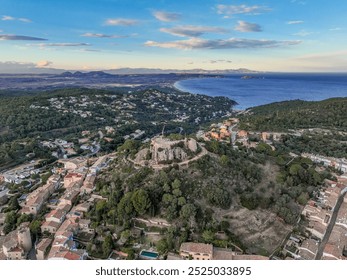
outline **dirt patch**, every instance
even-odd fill
[[[269,255],[278,247],[289,232],[292,231],[292,226],[286,224],[274,214],[268,211],[262,210],[255,210],[251,211],[245,208],[242,208],[237,210],[222,211],[217,215],[229,221],[231,232],[238,236],[241,241],[247,248],[247,253],[252,254],[256,254]]]

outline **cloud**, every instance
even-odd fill
[[[171,22],[179,20],[181,18],[181,14],[177,13],[168,12],[160,11],[155,11],[154,13],[153,11],[153,16],[157,19],[164,22]]]
[[[212,64],[221,63],[234,63],[230,60],[220,59],[218,60],[212,60],[202,62],[204,63],[208,63]]]
[[[261,26],[257,24],[253,23],[251,23],[243,21],[238,21],[238,25],[235,28],[236,31],[243,32],[261,32],[262,30]]]
[[[53,64],[53,62],[45,60],[43,61],[39,61],[36,65],[36,67],[41,68],[49,66]]]
[[[314,34],[314,32],[310,32],[305,30],[300,30],[300,31],[292,35],[303,37],[304,37]]]
[[[339,31],[343,30],[343,29],[339,27],[334,27],[336,28],[330,28],[329,31]]]
[[[102,38],[126,38],[129,36],[115,35],[110,35],[98,33],[85,33],[80,36],[85,37]]]
[[[306,5],[306,1],[296,0],[291,0],[291,3],[295,3],[301,5]]]
[[[185,37],[198,37],[206,33],[224,33],[228,32],[226,29],[218,27],[202,26],[195,26],[188,25],[184,26],[179,26],[171,28],[161,28],[160,31],[171,34],[176,36]]]
[[[87,49],[83,48],[85,49],[81,49],[78,51],[83,52],[101,52],[101,50],[93,49]]]
[[[197,49],[246,49],[269,48],[283,47],[300,44],[302,41],[290,41],[262,40],[242,39],[236,38],[232,38],[224,40],[223,39],[217,40],[207,40],[199,38],[192,38],[185,40],[164,42],[147,41],[144,45],[149,47],[172,48],[180,49],[184,50]]]
[[[47,39],[36,37],[27,36],[21,35],[8,35],[4,34],[6,35],[0,35],[0,40],[14,40],[31,41],[43,41],[47,40]]]
[[[286,23],[290,25],[297,24],[301,24],[305,22],[301,20],[296,20],[294,21],[289,21]]]
[[[133,19],[115,18],[113,19],[107,19],[105,23],[106,25],[117,26],[132,26],[138,24],[138,20]]]
[[[248,14],[253,15],[260,14],[263,12],[270,11],[271,9],[265,6],[260,6],[256,5],[252,6],[242,5],[225,5],[219,4],[221,5],[217,5],[217,13],[220,14],[227,15],[231,16],[237,14]]]
[[[31,46],[48,47],[75,47],[86,46],[90,46],[90,44],[88,43],[43,43],[41,44],[31,44]]]
[[[1,19],[3,21],[19,21],[27,23],[33,22],[29,19],[25,18],[16,18],[11,16],[3,15]]]

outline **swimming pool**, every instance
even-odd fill
[[[140,253],[140,257],[144,259],[158,259],[159,255],[157,252],[154,252],[142,250]]]

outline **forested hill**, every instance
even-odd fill
[[[255,107],[249,110],[242,118],[242,124],[243,128],[253,130],[260,130],[283,131],[290,129],[313,128],[327,128],[347,131],[347,98],[334,98],[316,102],[298,100],[281,102]]]

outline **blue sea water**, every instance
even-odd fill
[[[317,101],[335,97],[347,97],[347,74],[265,74],[248,75],[256,78],[248,79],[241,79],[242,75],[226,75],[222,78],[203,78],[183,80],[175,83],[175,87],[179,90],[196,94],[202,94],[210,96],[225,96],[239,103],[234,109],[244,109],[256,106],[282,101],[299,99],[309,101]]]

